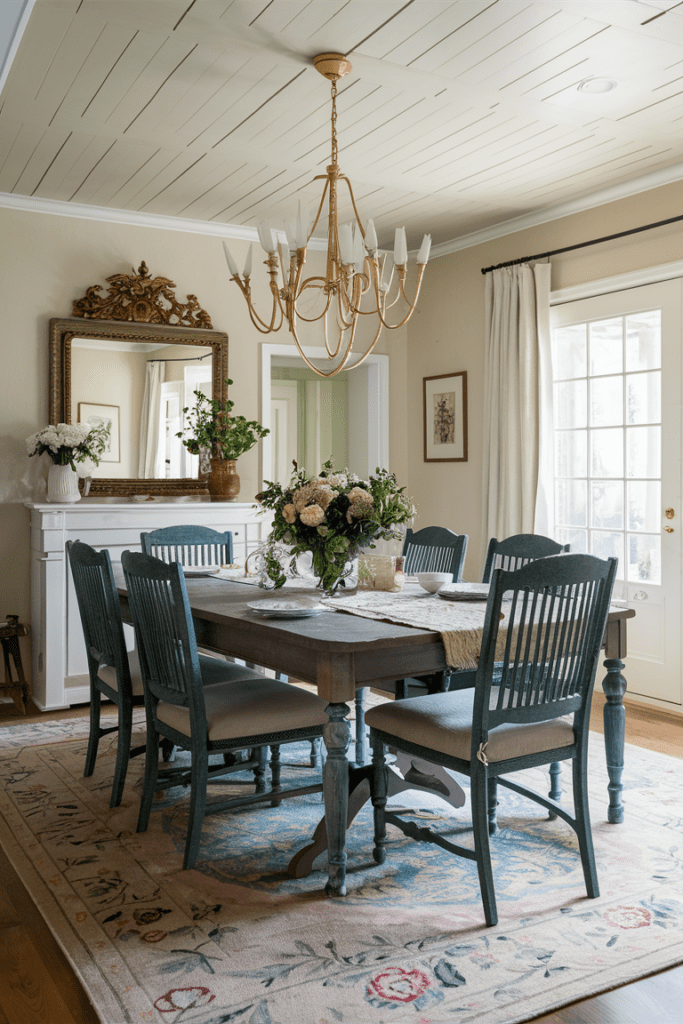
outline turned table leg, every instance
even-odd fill
[[[625,663],[617,658],[609,658],[604,663],[607,673],[602,684],[607,701],[603,709],[604,733],[607,767],[609,778],[608,790],[609,794],[608,821],[612,823],[622,823],[625,816],[621,798],[623,786],[622,775],[624,764],[625,714],[623,699],[626,689],[626,680],[621,673]]]
[[[351,710],[346,703],[329,703],[326,710],[330,720],[324,728],[323,737],[328,752],[323,771],[323,785],[328,846],[328,880],[324,893],[330,897],[346,896],[346,836],[349,776],[349,763],[347,759],[347,751],[350,740],[350,727],[346,719]]]

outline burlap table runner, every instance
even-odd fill
[[[383,592],[364,592],[342,597],[328,603],[335,611],[439,632],[443,641],[447,665],[452,669],[477,669],[481,646],[486,608],[486,602],[447,601],[421,591],[411,588],[395,594]]]

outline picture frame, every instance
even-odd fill
[[[96,426],[109,426],[110,430],[108,447],[100,458],[101,463],[120,463],[120,406],[78,402],[78,421]]]
[[[468,462],[467,411],[467,371],[423,377],[424,462]]]

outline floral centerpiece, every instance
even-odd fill
[[[349,563],[364,548],[373,548],[376,540],[399,538],[402,534],[400,528],[414,517],[415,510],[403,487],[398,487],[395,475],[380,468],[366,481],[347,471],[334,472],[332,463],[327,461],[318,476],[310,477],[296,467],[288,486],[269,482],[267,488],[255,497],[263,509],[270,509],[276,514],[264,553],[267,577],[273,587],[281,587],[286,581],[285,569],[277,555],[283,545],[288,547],[290,564],[295,564],[298,555],[308,552],[312,554],[313,570],[324,590],[332,593],[340,586],[345,586]]]
[[[185,429],[176,434],[191,454],[201,455],[208,452],[211,468],[208,486],[212,496],[233,500],[239,492],[240,482],[235,469],[235,462],[239,456],[250,450],[259,440],[270,432],[256,421],[250,421],[241,415],[231,415],[235,403],[231,400],[221,401],[217,399],[210,399],[199,390],[195,390],[196,402],[194,408],[186,407],[182,410],[188,418]],[[226,379],[227,386],[233,385],[232,379]]]
[[[55,465],[69,465],[73,471],[77,471],[76,463],[91,461],[97,466],[107,447],[109,432],[106,427],[83,423],[69,424],[61,423],[56,425],[49,425],[26,439],[27,452],[29,457],[46,453],[50,456]]]
[[[107,449],[109,430],[106,426],[83,423],[69,424],[62,423],[55,425],[50,425],[26,439],[28,457],[48,453],[53,463],[48,474],[47,497],[49,501],[62,502],[74,502],[79,500],[77,463],[83,471],[87,462],[88,468],[99,465],[101,457]]]

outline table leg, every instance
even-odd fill
[[[346,754],[350,740],[350,727],[345,718],[351,711],[347,703],[329,703],[326,710],[330,720],[324,729],[323,736],[327,751],[327,756],[323,772],[323,785],[328,846],[328,880],[324,893],[330,897],[346,896],[346,828],[347,820],[349,763]]]
[[[623,787],[621,781],[624,764],[625,714],[623,699],[627,684],[621,671],[626,665],[618,658],[605,659],[604,663],[607,673],[602,684],[607,702],[603,710],[604,733],[607,767],[609,778],[608,790],[609,794],[608,821],[612,823],[623,823],[624,813],[621,797]]]

